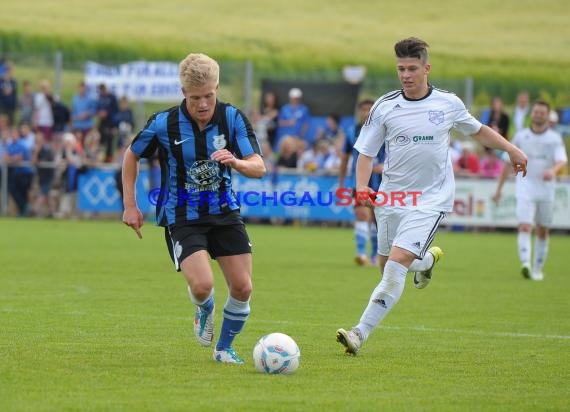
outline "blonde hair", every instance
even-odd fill
[[[216,82],[216,87],[219,83],[219,65],[215,60],[204,54],[195,53],[191,53],[179,63],[179,77],[183,88],[200,87],[210,82]]]

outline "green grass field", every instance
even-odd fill
[[[311,0],[269,1],[243,0],[238,4],[227,0],[212,0],[207,2],[168,0],[158,3],[127,0],[118,3],[112,0],[83,1],[69,0],[3,0],[3,11],[0,15],[0,39],[9,50],[27,51],[66,50],[68,54],[84,58],[97,56],[123,60],[138,57],[179,59],[191,50],[205,51],[219,59],[240,60],[252,59],[258,68],[276,71],[340,67],[346,64],[365,64],[370,72],[393,74],[393,44],[399,39],[413,35],[425,38],[433,46],[432,59],[439,76],[481,76],[508,81],[546,81],[558,87],[569,84],[568,77],[561,68],[570,64],[568,5],[566,0],[544,0],[540,2],[525,0],[477,0],[466,3],[449,0],[428,4],[420,0],[410,0],[404,5],[397,2],[371,0],[343,1]]]
[[[188,300],[183,278],[171,268],[161,230],[147,223],[142,241],[120,222],[50,221],[1,219],[0,224],[0,411],[42,411],[275,410],[343,410],[508,411],[569,410],[570,324],[568,294],[570,283],[565,257],[570,247],[570,236],[553,236],[543,283],[532,283],[519,277],[514,234],[453,233],[442,231],[435,240],[446,252],[428,289],[415,290],[410,276],[402,299],[356,357],[345,356],[334,339],[335,329],[356,323],[379,276],[377,269],[354,266],[351,229],[249,226],[254,249],[254,291],[251,318],[234,346],[247,360],[247,365],[220,365],[211,360],[211,350],[198,347],[192,332],[193,309]],[[272,376],[256,373],[251,358],[252,347],[260,336],[278,330],[295,338],[302,352],[300,369],[292,376]],[[221,322],[221,307],[227,295],[217,267],[217,327]]]

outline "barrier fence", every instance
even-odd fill
[[[243,217],[262,219],[266,218],[295,219],[306,221],[348,222],[353,220],[353,206],[348,189],[344,188],[338,191],[337,176],[329,175],[297,174],[292,172],[266,175],[263,179],[253,179],[245,178],[237,173],[233,173],[233,188],[237,195]],[[514,180],[506,181],[501,202],[497,207],[492,199],[496,186],[496,180],[457,178],[454,210],[445,218],[444,225],[451,225],[513,228],[517,226],[515,211]],[[122,209],[122,200],[116,184],[117,165],[110,165],[103,168],[91,168],[79,175],[76,203],[78,212],[107,213],[120,213]],[[154,215],[154,202],[153,190],[159,187],[160,176],[157,169],[149,169],[143,165],[137,183],[137,201],[142,212],[147,215]],[[559,181],[556,185],[553,228],[558,229],[570,229],[570,181]],[[4,206],[0,210],[5,216],[8,195],[6,186],[7,167],[3,164],[0,183],[0,204]]]

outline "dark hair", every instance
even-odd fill
[[[551,109],[551,108],[549,103],[547,101],[540,99],[538,100],[536,100],[533,104],[533,106],[540,105],[545,106],[547,109],[549,113]]]
[[[363,99],[358,103],[357,107],[360,108],[366,105],[372,105],[374,104],[374,100],[370,99]]]
[[[404,39],[396,43],[394,47],[395,53],[398,58],[416,58],[421,60],[425,64],[428,60],[428,54],[427,49],[429,46],[426,42],[418,38],[410,37],[411,38]]]

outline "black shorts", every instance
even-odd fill
[[[193,223],[189,221],[183,224],[175,224],[165,229],[165,236],[170,256],[179,272],[180,269],[180,262],[195,252],[201,250],[207,250],[211,258],[215,259],[221,256],[230,256],[251,253],[251,244],[241,216],[237,215],[237,220],[234,215],[231,219],[222,219],[218,222],[210,223]]]

